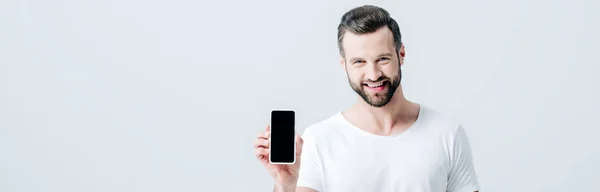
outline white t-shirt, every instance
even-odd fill
[[[321,192],[453,192],[471,192],[479,190],[479,186],[473,164],[470,146],[467,136],[460,124],[432,109],[421,104],[419,116],[414,124],[402,133],[390,136],[380,136],[369,133],[350,124],[340,112],[325,120],[308,127],[303,134],[304,140],[298,186],[311,188]]]

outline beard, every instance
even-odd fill
[[[400,84],[402,76],[401,73],[401,69],[399,69],[398,74],[390,79],[389,77],[383,76],[380,77],[374,82],[385,81],[385,85],[388,91],[381,93],[376,93],[374,94],[366,92],[365,87],[362,83],[356,83],[352,82],[348,75],[348,80],[352,88],[365,102],[374,107],[382,107],[390,102]]]

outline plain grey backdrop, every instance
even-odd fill
[[[484,192],[527,191],[561,192],[566,191],[600,191],[600,127],[598,121],[600,53],[598,1],[499,0],[495,1],[461,0],[377,1],[317,0],[287,1],[265,0],[261,1],[127,0],[1,0],[0,5],[0,192],[161,191],[270,191],[274,182],[253,155],[252,141],[269,121],[269,111],[273,108],[296,108],[298,131],[350,106],[358,98],[349,86],[340,64],[336,44],[336,27],[343,13],[354,7],[365,4],[378,5],[388,10],[399,23],[406,48],[406,57],[402,82],[408,99],[430,106],[462,122],[471,141],[476,170]]]

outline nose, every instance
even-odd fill
[[[377,81],[382,75],[382,73],[379,65],[375,63],[369,63],[367,67],[367,70],[365,76],[368,80],[373,81]]]

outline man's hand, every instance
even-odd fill
[[[276,184],[275,191],[295,191],[298,179],[302,149],[303,141],[301,137],[296,133],[296,160],[294,164],[271,164],[269,161],[270,129],[270,125],[267,125],[265,131],[258,135],[254,142],[255,154],[257,158],[263,165],[274,179]]]

